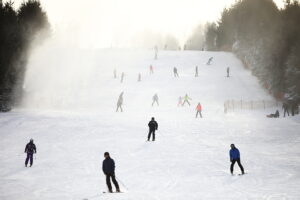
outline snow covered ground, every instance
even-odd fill
[[[0,113],[0,200],[59,200],[64,199],[161,200],[238,199],[300,199],[299,187],[300,183],[300,116],[275,119],[269,119],[264,116],[277,109],[223,113],[223,104],[226,99],[267,100],[273,99],[261,89],[256,80],[232,54],[219,52],[159,52],[159,60],[153,60],[153,51],[113,50],[106,50],[90,52],[74,51],[57,52],[50,49],[32,57],[26,79],[27,94],[23,106],[9,113]],[[102,194],[106,189],[105,179],[101,169],[104,151],[109,151],[116,164],[116,174],[124,194]],[[234,142],[240,150],[244,167],[247,174],[243,176],[231,176],[229,170],[229,145]],[[33,168],[24,168],[24,148],[30,138],[34,138],[37,148]],[[148,130],[147,123],[153,115],[159,123],[156,142],[146,142]],[[177,107],[178,97],[187,94],[192,98],[191,106]],[[118,95],[124,90],[124,113],[115,113]],[[124,84],[112,77],[114,66],[119,72],[125,71]],[[195,107],[199,101],[203,107],[203,118],[195,119]],[[151,107],[153,93],[159,94],[160,106]],[[231,68],[232,78],[225,78],[227,65]],[[180,78],[174,78],[172,72],[173,67],[177,67]],[[196,64],[199,68],[199,77],[193,77]],[[210,56],[215,57],[211,65],[205,65]],[[154,75],[149,74],[149,64],[154,66]],[[142,72],[142,82],[137,82],[137,74]],[[235,175],[241,172],[236,164]]]

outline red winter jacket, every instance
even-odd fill
[[[202,107],[201,104],[198,104],[196,108],[197,111],[202,111]]]

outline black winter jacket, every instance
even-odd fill
[[[115,164],[114,160],[109,157],[107,158],[103,161],[102,169],[105,175],[106,174],[111,174],[115,172]]]

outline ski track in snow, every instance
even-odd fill
[[[43,103],[43,99],[50,99],[36,88],[28,86],[34,98],[25,98],[26,106],[7,113],[0,113],[0,161],[0,200],[7,200],[49,200],[71,199],[76,200],[91,199],[120,200],[144,200],[257,199],[271,200],[284,199],[299,199],[300,171],[300,139],[299,135],[300,117],[272,119],[264,117],[277,109],[232,112],[225,115],[223,111],[223,104],[226,99],[267,100],[272,99],[261,88],[251,73],[243,68],[241,62],[230,53],[216,52],[167,51],[159,52],[159,60],[152,60],[153,51],[121,51],[95,52],[94,57],[85,55],[89,59],[94,58],[96,65],[91,67],[93,74],[85,72],[76,92],[67,87],[54,92],[51,100]],[[109,151],[116,164],[116,174],[123,194],[102,194],[106,189],[105,178],[101,170],[104,151]],[[243,176],[231,176],[229,172],[230,165],[228,152],[230,143],[235,143],[241,152],[241,160],[247,174]],[[37,151],[32,168],[24,168],[24,148],[30,138],[34,138],[37,146]],[[155,142],[146,142],[148,132],[147,123],[153,115],[159,124]],[[192,98],[191,106],[177,107],[178,96],[187,94]],[[124,113],[115,113],[117,97],[124,90]],[[111,77],[115,64],[119,73],[124,70],[126,76],[123,84]],[[200,101],[203,107],[203,119],[195,118],[195,106]],[[151,107],[153,93],[158,93],[160,106]],[[175,65],[178,69],[180,78],[174,78],[172,70]],[[226,78],[226,66],[230,66],[231,78]],[[149,75],[149,64],[154,65],[154,75]],[[193,77],[196,64],[199,68],[199,77]],[[215,58],[210,66],[205,64],[211,55]],[[142,82],[137,83],[137,75],[142,72]],[[241,172],[236,164],[235,175]],[[44,86],[42,82],[41,88],[46,88],[51,84]],[[47,73],[50,79],[53,74]]]

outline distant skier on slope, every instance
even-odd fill
[[[177,68],[175,66],[173,69],[174,77],[179,77]]]
[[[124,78],[125,74],[126,73],[122,72],[121,77],[121,81],[119,82],[123,83]]]
[[[230,69],[228,66],[226,70],[227,74],[227,77],[229,77]]]
[[[154,94],[153,98],[152,99],[153,101],[152,104],[153,107],[154,103],[158,103],[157,104],[159,107],[158,96],[157,94]]]
[[[154,59],[156,60],[158,56],[158,47],[156,45],[154,48],[155,54]]]
[[[213,57],[210,57],[207,63],[206,64],[206,65],[210,65],[213,59]]]
[[[141,73],[139,73],[138,76],[138,82],[141,82]]]
[[[189,100],[193,100],[189,97],[188,96],[187,94],[186,94],[183,99],[184,100],[182,106],[186,105],[184,104],[187,103],[189,104],[190,107],[190,103]]]
[[[152,134],[152,141],[155,141],[155,132],[158,128],[158,124],[155,120],[153,116],[151,120],[148,124],[149,130],[148,136],[148,140],[149,142]]]
[[[150,70],[150,74],[153,74],[154,73],[153,66],[151,64],[149,68]]]
[[[34,143],[33,139],[30,139],[30,142],[26,145],[24,153],[27,153],[27,156],[25,162],[25,167],[27,167],[28,163],[29,159],[30,161],[30,167],[32,166],[33,162],[33,154],[36,153],[36,147]]]
[[[106,177],[106,185],[107,183],[109,193],[112,193],[112,187],[110,179],[112,179],[112,181],[116,188],[116,192],[120,192],[120,189],[117,181],[115,177],[115,163],[113,159],[110,156],[108,152],[105,152],[104,155],[105,158],[102,165],[102,169]]]
[[[114,79],[118,78],[117,77],[117,72],[115,68],[113,73],[114,75]]]
[[[241,170],[242,174],[244,174],[244,169],[240,161],[240,153],[238,149],[236,148],[234,144],[231,144],[231,150],[229,152],[231,164],[230,169],[232,175],[233,175],[233,171],[235,162],[237,162]]]
[[[284,102],[282,107],[284,111],[284,118],[286,114],[286,112],[289,117],[289,107],[287,102]]]
[[[177,106],[182,106],[182,97],[180,96],[178,100],[178,102]]]
[[[198,77],[198,66],[196,66],[195,71],[195,77]]]
[[[198,115],[199,114],[202,119],[202,105],[199,103],[201,102],[199,102],[196,108],[196,112],[197,110],[196,115],[196,119]]]
[[[116,111],[117,113],[120,107],[121,112],[123,112],[122,106],[123,104],[123,96],[124,92],[122,92],[119,96],[117,103],[117,107]]]

